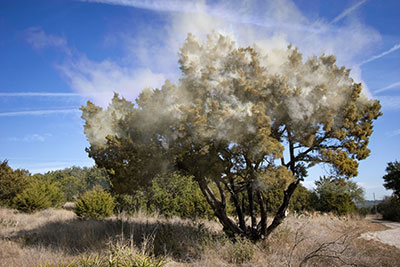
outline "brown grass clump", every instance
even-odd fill
[[[143,260],[151,266],[244,266],[397,266],[400,259],[400,249],[374,241],[369,241],[359,238],[362,232],[377,231],[387,229],[383,225],[371,223],[367,219],[353,218],[339,218],[329,215],[313,215],[289,216],[284,224],[267,240],[254,244],[240,238],[234,243],[223,235],[220,225],[213,221],[194,221],[177,218],[167,219],[155,215],[150,217],[139,213],[134,216],[122,216],[101,220],[78,220],[72,211],[51,209],[28,215],[8,209],[0,209],[0,266],[29,266],[67,264],[73,266],[115,266],[107,263],[109,259],[131,263],[136,260]],[[95,261],[91,265],[87,263],[91,261]]]

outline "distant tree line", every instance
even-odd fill
[[[156,176],[148,186],[139,188],[135,191],[123,194],[116,193],[105,170],[94,167],[73,167],[41,174],[31,175],[28,171],[19,169],[13,170],[6,160],[0,164],[0,205],[13,208],[26,212],[32,212],[51,207],[60,207],[66,202],[75,202],[75,212],[81,217],[105,218],[113,213],[119,214],[124,213],[132,214],[139,211],[151,214],[155,212],[163,216],[169,217],[176,216],[186,218],[213,218],[213,213],[196,182],[193,177],[176,172]],[[338,215],[344,215],[358,211],[356,204],[363,202],[363,190],[354,182],[326,177],[322,177],[315,182],[316,188],[311,191],[300,184],[290,201],[289,208],[291,212],[300,213],[306,211],[332,212]],[[268,202],[267,211],[272,214],[276,213],[284,196],[284,192],[290,181],[277,178],[270,179],[266,189],[266,195]],[[230,198],[227,202],[228,214],[234,214],[234,201]],[[240,205],[247,207],[246,198],[239,198]],[[249,211],[244,208],[245,215],[248,216]],[[218,187],[211,189],[217,191]]]

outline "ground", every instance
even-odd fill
[[[167,266],[321,266],[397,266],[400,261],[400,248],[378,241],[387,241],[386,235],[393,239],[399,235],[399,224],[371,222],[367,219],[356,217],[336,217],[332,215],[316,214],[289,215],[287,219],[268,240],[254,244],[245,240],[239,240],[235,243],[225,237],[217,221],[196,221],[177,218],[164,218],[154,214],[150,216],[138,213],[133,216],[112,217],[102,221],[88,220],[79,220],[72,211],[63,209],[50,209],[31,214],[20,213],[10,209],[0,208],[0,266],[36,266],[46,264],[67,264],[91,257],[111,257],[116,250],[129,252],[125,255],[151,255],[165,260]],[[388,228],[394,226],[398,228]]]

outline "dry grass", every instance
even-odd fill
[[[153,255],[167,258],[168,262],[167,266],[329,266],[397,266],[400,261],[400,250],[377,242],[360,239],[359,236],[361,232],[385,230],[384,226],[371,223],[364,219],[354,218],[339,218],[327,215],[290,216],[267,241],[256,244],[243,240],[233,243],[224,236],[218,223],[207,221],[194,222],[177,218],[167,219],[156,216],[150,217],[140,214],[130,217],[111,218],[103,221],[85,220],[78,220],[72,211],[64,210],[48,210],[28,215],[8,209],[0,209],[0,266],[35,266],[46,263],[50,264],[65,263],[90,255],[106,256],[110,248],[116,244],[130,244],[131,250],[144,255]]]

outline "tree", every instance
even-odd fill
[[[4,161],[0,163],[0,205],[4,205],[10,207],[13,203],[13,199],[26,188],[28,181],[29,172],[25,170],[18,169],[14,170],[8,165],[8,161],[4,159]]]
[[[400,199],[400,164],[397,160],[393,162],[389,162],[387,166],[386,171],[387,174],[383,176],[384,181],[384,187],[389,190],[393,190],[395,195]]]
[[[161,214],[169,217],[172,216],[177,216],[185,218],[204,218],[209,217],[212,213],[199,187],[192,177],[181,175],[175,172],[167,176],[159,176],[153,179],[150,189],[149,200],[151,207]]]
[[[60,185],[59,183],[47,181],[43,179],[36,177],[36,179],[33,179],[27,184],[26,188],[13,199],[13,207],[21,211],[28,212],[34,212],[40,210],[46,209],[52,207],[61,207],[65,203],[63,191],[60,189]]]
[[[364,190],[360,187],[356,183],[351,181],[347,181],[343,178],[325,177],[320,177],[320,179],[315,182],[316,188],[315,188],[313,205],[316,210],[324,212],[334,212],[339,215],[345,215],[356,211],[356,203],[365,203],[364,194]]]
[[[358,161],[366,158],[369,154],[368,144],[373,121],[381,115],[379,102],[367,99],[362,93],[361,84],[355,83],[349,75],[350,70],[337,67],[335,57],[324,55],[304,60],[296,48],[291,47],[268,54],[259,46],[243,48],[237,46],[230,38],[214,33],[203,43],[190,34],[181,49],[179,61],[182,76],[176,84],[167,81],[161,89],[142,91],[135,104],[115,95],[107,109],[103,109],[89,102],[82,109],[82,118],[86,121],[84,131],[91,145],[87,150],[98,166],[107,168],[115,190],[126,191],[151,184],[151,180],[159,171],[178,170],[194,177],[207,201],[227,234],[231,236],[240,235],[255,241],[266,237],[283,222],[291,197],[300,183],[307,175],[307,169],[315,164],[324,163],[331,167],[338,177],[351,177],[357,175]],[[285,189],[283,199],[269,226],[267,220],[266,192],[268,181],[272,177],[290,181]],[[227,213],[227,199],[233,201],[235,214],[234,218]]]

